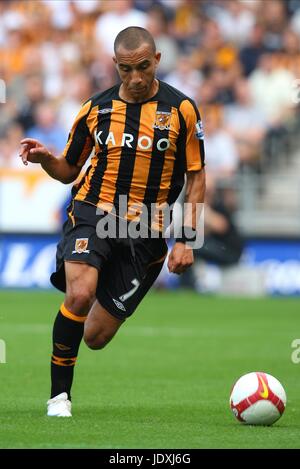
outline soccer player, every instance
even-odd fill
[[[155,77],[161,54],[157,52],[153,38],[147,30],[139,27],[129,27],[120,32],[115,39],[113,59],[121,79],[121,83],[90,98],[82,107],[75,120],[62,156],[56,158],[37,140],[26,138],[21,141],[22,147],[20,155],[24,164],[37,163],[53,178],[67,184],[76,180],[85,162],[93,151],[91,163],[81,181],[72,188],[72,201],[68,209],[68,221],[64,224],[62,237],[57,249],[57,270],[51,277],[52,284],[66,294],[54,323],[53,332],[53,352],[51,362],[51,396],[47,403],[47,416],[71,417],[71,389],[75,364],[82,337],[90,349],[102,349],[113,337],[124,322],[135,310],[159,274],[167,254],[167,246],[163,235],[151,236],[155,232],[161,234],[162,216],[154,211],[154,219],[149,216],[152,207],[171,205],[177,198],[183,186],[186,173],[186,200],[193,209],[184,217],[184,224],[193,235],[196,229],[196,205],[204,201],[205,183],[203,136],[199,112],[192,99]],[[126,227],[137,219],[141,223],[143,213],[136,209],[142,207],[149,208],[147,223],[147,236],[103,236],[98,224],[110,213],[113,220],[126,221]],[[193,250],[186,242],[188,236],[184,234],[175,242],[168,259],[168,271],[180,274],[193,264]],[[120,199],[126,196],[126,214],[122,212]]]

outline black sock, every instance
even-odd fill
[[[54,323],[53,332],[53,351],[51,361],[51,398],[63,392],[67,392],[69,400],[71,400],[71,389],[74,372],[74,368],[76,361],[81,340],[83,336],[85,317],[80,317],[75,315],[66,309],[64,305],[62,305]]]

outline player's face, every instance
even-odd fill
[[[116,63],[118,72],[122,82],[122,92],[124,96],[135,102],[142,102],[152,97],[156,86],[155,81],[155,74],[157,66],[160,60],[161,53],[154,53],[150,45],[145,43],[137,49],[133,50],[128,50],[119,45],[116,55],[113,60]]]

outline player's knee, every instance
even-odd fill
[[[94,292],[92,292],[88,289],[84,288],[79,288],[75,289],[71,288],[67,295],[66,299],[66,303],[67,303],[70,309],[74,314],[79,313],[83,313],[87,314],[94,300]]]
[[[101,333],[97,335],[90,335],[85,333],[84,336],[84,341],[89,348],[93,350],[99,350],[104,348],[110,340],[112,338],[108,336],[102,333]]]

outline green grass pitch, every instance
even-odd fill
[[[22,292],[8,291],[0,293],[0,338],[6,342],[6,363],[0,363],[0,448],[257,448],[300,448],[300,364],[294,364],[291,359],[293,339],[300,338],[300,318],[299,299],[251,299],[211,298],[184,291],[150,293],[108,346],[103,351],[91,351],[82,343],[76,368],[73,390],[73,419],[52,419],[45,416],[45,403],[48,397],[52,323],[63,297],[56,292]],[[244,426],[233,417],[228,405],[230,389],[237,378],[250,371],[263,371],[272,374],[281,381],[287,392],[288,404],[283,417],[271,427]]]

